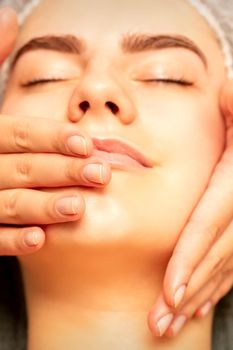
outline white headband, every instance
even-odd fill
[[[188,0],[189,2],[199,13],[206,21],[215,33],[216,34],[221,46],[224,57],[225,66],[227,71],[227,75],[229,79],[233,78],[233,60],[230,43],[227,39],[224,31],[216,17],[211,11],[209,7],[206,5],[200,0]]]

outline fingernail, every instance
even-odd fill
[[[101,164],[87,164],[83,169],[83,175],[87,181],[99,184],[105,184],[108,180],[108,173],[106,168]]]
[[[186,289],[186,285],[182,285],[176,292],[174,298],[174,306],[176,309],[181,302],[184,296]]]
[[[73,215],[78,214],[79,210],[80,202],[78,198],[74,196],[70,197],[68,197],[62,198],[58,200],[57,201],[55,205],[57,211],[63,215]]]
[[[156,325],[159,333],[159,336],[162,336],[165,332],[169,326],[173,318],[173,315],[174,314],[170,313],[164,316],[158,321]]]
[[[38,245],[40,242],[40,236],[38,232],[34,231],[35,232],[27,232],[24,237],[24,243],[28,246],[30,247]]]
[[[174,336],[177,335],[184,325],[187,319],[187,317],[183,315],[179,315],[181,316],[176,317],[171,326],[172,331]]]
[[[207,301],[198,311],[198,316],[203,317],[205,317],[209,312],[212,308],[212,304],[211,301]]]
[[[85,137],[75,135],[70,137],[69,137],[67,141],[67,146],[69,147],[70,151],[74,153],[79,155],[86,156],[88,155],[88,151],[87,144],[84,138]]]

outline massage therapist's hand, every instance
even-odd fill
[[[233,285],[233,81],[228,81],[224,87],[221,96],[221,106],[226,122],[226,146],[224,152],[211,177],[208,187],[191,216],[177,243],[167,268],[164,280],[164,289],[149,314],[148,320],[151,331],[158,336],[175,336],[189,319],[193,317],[203,317],[207,315],[221,298],[230,291]]]
[[[10,8],[8,7],[4,7],[0,8],[0,36],[1,40],[0,45],[0,64],[7,58],[13,49],[16,39],[18,31],[18,26],[16,13]]]
[[[92,140],[75,126],[66,124],[44,118],[26,118],[0,115],[0,128],[1,132],[0,143],[0,255],[20,255],[34,252],[43,246],[45,239],[45,233],[39,226],[48,224],[78,220],[84,214],[85,204],[83,198],[73,186],[87,186],[101,188],[109,182],[111,174],[109,165],[100,160],[90,156],[92,152]],[[17,19],[13,10],[7,8],[0,11],[0,35],[2,39],[0,45],[0,62],[2,63],[12,50],[17,33]],[[54,188],[52,194],[40,188]],[[65,190],[59,191],[59,187],[69,187]]]

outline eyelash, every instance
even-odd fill
[[[150,79],[142,80],[143,82],[148,83],[155,83],[180,85],[184,87],[194,86],[193,85],[195,84],[193,82],[186,80],[182,78],[178,79],[168,78],[161,79],[157,78],[159,79]],[[37,85],[41,85],[45,84],[61,82],[65,80],[66,79],[35,79],[31,80],[21,84],[21,87],[24,88],[29,88]]]
[[[21,83],[21,87],[25,88],[29,88],[37,85],[41,85],[51,83],[55,83],[64,81],[64,79],[55,79],[49,78],[47,79],[36,79],[30,80],[24,83]]]
[[[194,84],[194,83],[183,78],[176,79],[174,78],[158,78],[156,79],[150,79],[144,80],[144,82],[149,83],[156,83],[169,84],[180,85],[186,87],[193,86]]]

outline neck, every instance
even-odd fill
[[[29,350],[52,349],[61,350],[65,348],[73,349],[80,348],[84,350],[101,349],[121,349],[125,348],[142,350],[159,349],[174,350],[183,348],[196,349],[197,340],[199,339],[199,350],[210,350],[210,332],[211,318],[196,322],[192,321],[176,339],[159,340],[154,338],[149,332],[146,321],[148,312],[161,290],[163,277],[167,261],[154,256],[135,251],[131,253],[129,248],[111,248],[107,247],[82,249],[78,252],[77,247],[75,251],[67,253],[58,250],[52,254],[51,250],[36,253],[33,257],[22,257],[21,264],[24,277],[29,320]]]

